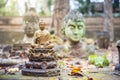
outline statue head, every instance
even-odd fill
[[[27,36],[28,37],[33,37],[35,32],[36,31],[38,27],[37,28],[39,20],[39,15],[36,13],[34,8],[30,8],[30,10],[24,14],[23,19],[25,29],[25,33]]]
[[[46,26],[46,23],[45,22],[41,20],[39,23],[39,26],[40,30],[44,30]]]
[[[27,36],[28,37],[33,37],[36,30],[35,25],[34,23],[26,23],[25,28],[25,33]]]
[[[65,17],[63,20],[62,31],[65,36],[71,41],[75,42],[79,42],[79,41],[85,34],[85,26],[82,14],[80,12],[76,10],[71,10]]]

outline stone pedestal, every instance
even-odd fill
[[[57,64],[54,52],[52,49],[37,48],[33,48],[35,49],[30,49],[30,54],[28,55],[29,59],[29,60],[30,61],[25,63],[25,67],[22,69],[22,73],[23,75],[34,76],[50,76],[48,77],[52,76],[56,76],[60,75],[60,71],[57,67]]]

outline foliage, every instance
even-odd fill
[[[40,16],[50,16],[51,14],[51,6],[53,5],[53,1],[55,0],[46,0],[45,3],[46,1],[46,5],[42,4],[44,5],[40,8],[41,11],[39,13]],[[48,9],[44,9],[44,6],[48,7],[46,8]],[[44,3],[44,2],[45,1],[41,2]]]
[[[16,0],[10,0],[11,4],[9,5],[7,5],[8,1],[9,0],[0,0],[0,15],[3,16],[18,16],[18,11],[15,6],[16,6]]]
[[[16,0],[12,0],[11,5],[6,8],[6,16],[18,16],[18,11],[16,7],[15,8],[16,4],[17,1]]]
[[[90,55],[88,58],[89,62],[92,64],[96,63],[95,62],[95,58],[98,56],[94,54],[95,55]]]
[[[47,5],[49,9],[50,11],[51,9],[52,4],[53,6],[53,0],[48,0]]]
[[[43,16],[47,15],[43,9],[42,8],[40,13],[39,11],[39,15],[41,16]]]
[[[0,0],[0,8],[4,7],[6,4],[8,0]]]
[[[18,6],[17,1],[18,0],[0,0],[0,15],[3,16],[18,16],[19,14],[19,12],[17,11],[19,11],[16,6]],[[51,6],[53,5],[53,1],[55,0],[38,0],[36,4],[35,2],[35,4],[39,5],[34,8],[38,9],[38,7],[40,11],[38,12],[40,16],[50,16],[51,14]],[[24,7],[25,5],[25,11],[27,12],[30,7],[31,6],[27,6],[30,5],[29,2],[25,2],[24,5],[25,3]],[[43,6],[38,6],[41,5]]]
[[[0,15],[4,15],[5,13],[5,9],[4,11],[5,7],[5,6],[8,0],[0,0]]]
[[[79,9],[82,14],[86,14],[87,13],[88,15],[90,4],[90,0],[74,0],[78,2],[76,4],[78,7],[78,11]]]
[[[113,0],[113,12],[115,12],[118,7],[119,9],[119,0]]]
[[[99,56],[95,54],[94,55],[90,55],[88,58],[88,61],[92,64],[97,65],[95,66],[102,67],[109,66],[109,62],[107,58],[106,59],[106,54],[102,55],[104,56]]]

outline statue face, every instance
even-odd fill
[[[85,27],[84,22],[80,21],[70,20],[69,19],[65,27],[65,34],[70,41],[77,42],[84,36],[85,32]]]
[[[45,26],[43,25],[41,25],[39,26],[40,30],[44,30],[45,28]]]
[[[46,25],[46,23],[45,22],[41,20],[39,23],[39,26],[40,30],[44,30]]]
[[[30,23],[29,23],[27,24],[26,25],[25,30],[25,34],[29,37],[33,37],[34,34],[36,30],[35,26],[37,25]]]

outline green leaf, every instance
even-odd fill
[[[97,55],[95,53],[94,55],[90,55],[88,58],[88,61],[92,64],[96,63],[95,62],[96,57],[97,59]]]
[[[103,67],[104,59],[102,56],[98,56],[95,60],[95,65],[99,67]]]
[[[100,56],[93,54],[95,55],[91,55],[88,57],[88,61],[92,64],[97,65],[95,66],[102,67],[109,66],[109,62],[106,56],[107,54],[102,55],[104,56]]]

